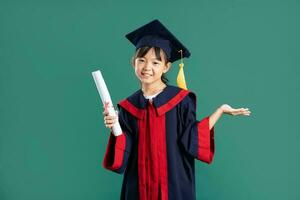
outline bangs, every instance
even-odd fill
[[[144,57],[148,52],[151,48],[154,48],[155,54],[157,60],[162,61],[161,55],[160,53],[161,51],[164,56],[164,59],[166,63],[169,62],[167,57],[165,53],[161,48],[157,47],[143,46],[145,47],[142,47],[136,50],[136,54],[135,57]]]

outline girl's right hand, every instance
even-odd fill
[[[111,129],[116,122],[117,122],[118,118],[117,115],[118,117],[118,113],[116,110],[116,116],[110,116],[107,108],[108,107],[108,103],[105,103],[104,108],[103,117],[104,115],[104,123],[106,127]]]

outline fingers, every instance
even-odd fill
[[[105,116],[104,119],[104,123],[106,127],[111,128],[112,128],[112,127],[117,121],[117,116]]]
[[[103,107],[104,109],[103,113],[104,119],[104,123],[106,127],[111,128],[112,128],[115,123],[117,122],[118,118],[118,112],[116,109],[115,112],[116,115],[109,115],[108,106],[109,108],[109,102],[105,102]]]
[[[103,113],[104,116],[108,116],[109,114],[110,113],[106,110],[104,110]]]
[[[248,108],[244,108],[246,109],[242,110],[242,114],[244,115],[248,115],[248,117],[251,113],[251,112]]]
[[[111,116],[107,115],[109,116],[104,116],[104,120],[109,122],[110,121],[117,119],[117,116]]]
[[[104,105],[103,106],[104,110],[103,115],[108,115],[109,114],[108,110],[109,106],[109,102],[104,102]]]
[[[237,109],[232,109],[234,110],[230,113],[233,115],[245,115],[249,116],[251,113],[251,111],[247,108],[241,108]]]
[[[104,110],[103,113],[104,116],[109,116],[109,114],[108,110]],[[116,109],[115,112],[116,116],[118,116],[118,112],[119,113]]]
[[[248,117],[251,113],[251,111],[247,108],[243,108],[240,110],[240,114],[243,115],[248,115]]]

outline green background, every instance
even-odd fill
[[[216,152],[214,162],[210,165],[197,161],[196,166],[196,179],[197,199],[221,200],[228,199],[240,200],[291,199],[299,199],[299,127],[299,101],[300,27],[300,1],[243,0],[155,1],[37,1],[6,1],[0,0],[0,200],[75,200],[118,199],[121,190],[122,176],[106,170],[101,166],[108,138],[109,131],[103,124],[102,105],[91,75],[92,71],[101,69],[115,104],[140,88],[130,63],[135,48],[124,38],[125,34],[156,18],[160,20],[188,47],[192,54],[190,58],[185,60],[185,73],[189,89],[197,94],[197,116],[199,120],[212,113],[222,104],[227,103],[233,107],[248,107],[253,112],[251,116],[235,116],[224,115],[217,123],[215,127]],[[178,70],[178,62],[175,62],[167,77],[174,86]]]

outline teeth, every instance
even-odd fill
[[[148,76],[152,76],[150,74],[142,73],[142,75]]]

